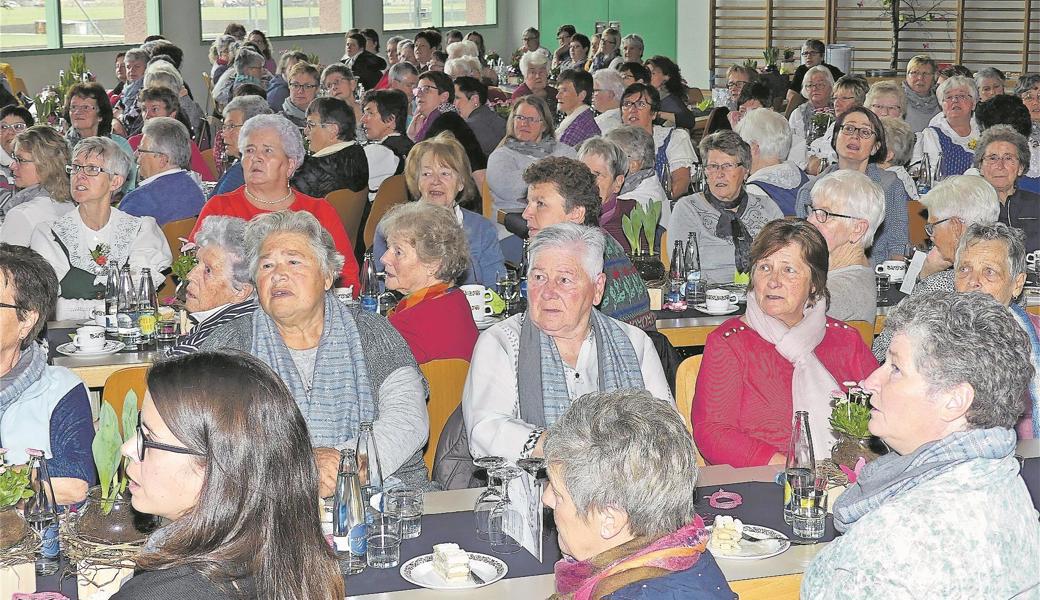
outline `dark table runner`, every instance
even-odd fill
[[[684,311],[679,312],[667,310],[661,310],[653,311],[656,319],[676,319],[693,318],[716,317],[720,316],[726,319],[739,316],[744,314],[746,310],[746,303],[739,303],[737,311],[724,315],[713,315],[697,310],[691,305]]]
[[[746,524],[768,527],[780,532],[792,539],[798,539],[794,534],[792,526],[784,522],[782,501],[783,497],[783,487],[773,482],[748,482],[716,486],[699,487],[696,491],[696,502],[697,512],[704,520],[706,525],[711,525],[716,515],[728,515],[739,519]],[[738,493],[742,498],[742,505],[732,509],[718,509],[710,506],[708,496],[719,490]],[[824,536],[819,542],[828,542],[836,537],[837,533],[834,528],[832,516],[828,514]]]

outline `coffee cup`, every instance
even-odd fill
[[[82,350],[98,350],[105,346],[105,328],[97,325],[87,325],[77,329],[76,333],[73,337],[73,342],[76,347]]]
[[[501,313],[505,308],[505,302],[496,292],[478,284],[464,285],[460,288],[464,293],[472,311],[474,319],[478,320],[486,318],[488,316]]]
[[[738,296],[724,289],[710,289],[705,294],[705,306],[710,311],[721,311],[728,310],[738,302]]]
[[[876,266],[875,270],[877,274],[887,274],[892,282],[895,283],[901,282],[904,278],[907,266],[905,262],[894,260],[886,260],[881,264]]]
[[[1025,259],[1027,266],[1028,270],[1036,271],[1040,270],[1038,266],[1040,263],[1040,251],[1036,251],[1026,254]]]

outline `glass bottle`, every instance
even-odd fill
[[[794,495],[794,490],[813,487],[816,466],[807,411],[796,411],[792,426],[792,433],[787,452],[785,471],[784,504],[784,518],[786,523],[790,524],[792,519]]]
[[[149,343],[155,338],[157,321],[158,302],[150,270],[147,266],[141,270],[138,292],[138,321],[140,332],[141,343]]]
[[[686,273],[684,265],[684,250],[682,240],[675,240],[671,256],[668,276],[669,280],[669,287],[666,302],[671,303],[678,302],[685,299],[685,295]]]
[[[684,260],[684,267],[686,270],[686,299],[689,304],[702,303],[705,301],[704,294],[705,291],[702,276],[697,235],[696,233],[690,231],[686,245]]]
[[[529,253],[530,239],[524,240],[521,258],[518,267],[518,272],[517,276],[519,284],[519,292],[522,299],[522,303],[525,303],[528,296],[528,281],[529,257]]]
[[[932,182],[930,156],[928,153],[924,153],[919,167],[917,181],[917,188],[919,195],[925,195],[930,191]]]
[[[361,281],[360,302],[362,310],[370,312],[378,312],[378,298],[379,294],[378,281],[373,253],[371,250],[364,252],[363,264],[361,274]]]
[[[378,453],[373,432],[373,423],[365,421],[361,423],[356,452],[358,472],[363,498],[367,504],[374,495],[380,493],[383,488],[383,475],[378,457]]]
[[[33,495],[25,501],[23,512],[26,521],[40,536],[42,541],[35,567],[36,575],[50,575],[58,571],[60,560],[60,549],[58,519],[58,510],[48,469],[45,454],[40,450],[28,448],[27,453],[30,457],[28,465],[30,476],[30,485]]]
[[[119,271],[118,266],[114,263],[110,263],[107,269],[105,294],[106,328],[106,336],[115,339],[118,335],[118,323],[117,319],[118,309],[119,275]]]
[[[138,346],[140,335],[139,325],[137,319],[137,299],[129,263],[122,267],[119,283],[117,309],[118,335],[120,341],[124,344],[126,349],[136,350]]]
[[[365,517],[366,513],[357,468],[355,450],[343,449],[341,453],[334,498],[333,515],[333,534],[334,548],[341,566],[341,571],[348,575],[355,575],[365,570],[366,542],[367,527]]]

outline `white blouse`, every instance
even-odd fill
[[[666,151],[670,172],[686,167],[691,167],[699,162],[688,133],[686,129],[653,125],[653,132],[655,151],[659,149],[671,133],[671,136]]]
[[[59,202],[45,196],[41,196],[14,207],[7,214],[0,229],[0,242],[29,247],[32,233],[39,224],[49,224],[77,207],[73,202]]]

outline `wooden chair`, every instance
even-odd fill
[[[469,367],[469,362],[461,359],[442,359],[421,364],[420,368],[429,385],[429,393],[428,410],[430,426],[429,440],[423,456],[428,469],[432,469],[439,438],[447,420],[461,402],[462,393]]]
[[[200,152],[200,153],[204,161],[210,170],[210,173],[216,176],[218,172],[214,154],[213,148],[208,148]]]
[[[210,73],[205,70],[202,75],[202,78],[206,88],[207,92],[205,103],[203,107],[203,114],[210,115],[210,105],[213,98],[212,94],[214,82]]]
[[[356,241],[365,207],[368,203],[368,190],[365,188],[356,192],[346,189],[336,190],[328,194],[325,198],[335,209],[351,242]]]
[[[875,331],[875,322],[859,321],[847,321],[847,324],[855,328],[859,333],[865,344],[869,347],[872,345]]]
[[[482,215],[493,222],[495,221],[494,200],[489,187],[486,177],[481,187],[482,207]]]
[[[738,595],[741,600],[797,600],[800,596],[800,587],[803,575],[799,573],[797,574],[760,578],[748,579],[730,582],[730,589]]]
[[[704,97],[703,91],[701,89],[692,87],[687,89],[687,96],[686,101],[687,105],[693,106],[698,104],[703,101]]]
[[[115,412],[117,419],[117,423],[121,423],[123,405],[126,394],[132,388],[137,395],[139,411],[142,405],[146,387],[146,377],[149,366],[136,366],[117,370],[108,376],[105,382],[102,393],[102,401],[111,405]]]
[[[696,381],[703,355],[696,355],[681,361],[676,373],[676,406],[689,432],[693,435],[691,416],[693,397],[696,386]],[[697,465],[703,467],[706,463],[698,450],[696,454]]]
[[[169,222],[162,226],[163,232],[171,251],[174,262],[181,257],[181,247],[182,243],[178,238],[187,238],[195,225],[197,217],[191,217],[185,219]],[[160,299],[171,297],[173,294],[176,286],[171,273],[166,276],[166,280],[161,287],[161,292]]]
[[[909,242],[915,246],[921,246],[929,239],[925,231],[925,225],[927,222],[927,210],[921,202],[917,200],[908,200],[907,205],[909,224]]]
[[[373,245],[376,228],[386,211],[393,206],[407,201],[407,194],[405,181],[403,173],[389,177],[383,181],[372,203],[371,209],[364,227],[364,237],[365,247],[370,249]]]

